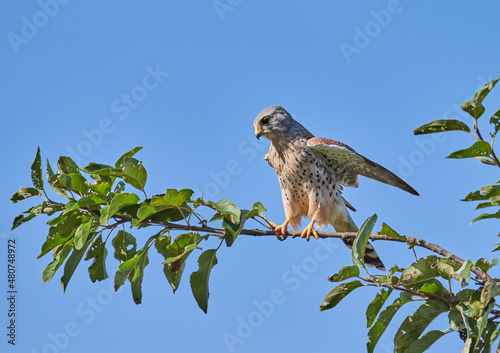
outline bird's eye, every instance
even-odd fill
[[[262,117],[261,124],[264,126],[269,125],[270,121],[270,118],[268,117],[264,117],[263,119]]]

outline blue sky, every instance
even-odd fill
[[[362,154],[400,175],[421,194],[419,198],[362,177],[359,188],[345,190],[345,196],[358,210],[352,217],[359,224],[375,212],[379,217],[378,229],[384,221],[400,232],[439,244],[463,258],[487,257],[498,240],[498,223],[485,221],[469,226],[474,206],[460,201],[468,192],[498,180],[498,171],[473,160],[461,161],[444,159],[451,152],[474,143],[467,133],[413,137],[413,129],[434,119],[455,118],[471,123],[458,107],[483,84],[500,75],[497,19],[500,6],[495,2],[474,3],[417,1],[303,2],[227,0],[191,3],[175,1],[119,2],[43,0],[2,3],[1,17],[0,113],[5,124],[0,134],[3,169],[1,187],[0,261],[5,264],[7,238],[17,239],[18,343],[14,349],[2,338],[2,351],[35,352],[132,352],[199,351],[230,352],[281,351],[298,352],[365,351],[366,334],[365,308],[377,292],[370,288],[358,289],[336,308],[322,313],[317,309],[333,285],[325,279],[350,262],[350,252],[339,242],[292,240],[279,242],[274,238],[239,237],[233,247],[218,251],[219,264],[212,270],[208,316],[197,307],[186,275],[174,296],[163,274],[160,256],[152,252],[143,283],[143,305],[134,305],[128,284],[117,293],[112,292],[112,278],[92,285],[84,262],[63,295],[57,274],[51,282],[43,284],[40,276],[49,258],[36,259],[48,230],[45,215],[9,233],[12,219],[33,204],[30,200],[14,205],[8,199],[20,186],[30,186],[30,167],[38,145],[53,164],[60,155],[70,155],[82,165],[92,161],[111,164],[123,153],[138,145],[145,148],[137,155],[149,172],[146,188],[149,194],[161,193],[167,188],[195,188],[214,201],[227,198],[248,209],[257,200],[266,205],[268,218],[280,224],[284,219],[278,183],[273,170],[261,158],[270,142],[254,139],[252,121],[263,108],[273,104],[283,105],[314,134],[345,142]],[[401,244],[374,244],[386,265],[411,263],[412,253]],[[500,91],[494,91],[485,102],[487,110],[482,126],[486,130],[488,116],[500,107]],[[462,349],[457,335],[444,336],[434,351]],[[380,341],[376,352],[390,352],[396,327],[394,322]],[[394,318],[400,322],[417,307],[410,305]],[[108,269],[111,278],[118,265],[109,252]],[[0,314],[2,327],[6,324],[7,305],[4,300]],[[6,274],[2,274],[0,289],[6,292]],[[445,317],[433,328],[448,328]],[[197,269],[192,259],[184,274]],[[143,242],[149,232],[136,233]],[[238,342],[225,342],[232,335]]]

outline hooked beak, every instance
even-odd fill
[[[260,138],[262,134],[262,131],[261,127],[257,127],[255,130],[255,135],[257,139],[261,139]]]

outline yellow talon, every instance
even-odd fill
[[[309,242],[311,233],[312,233],[315,239],[319,239],[319,236],[317,232],[314,228],[313,226],[314,226],[315,221],[311,221],[311,222],[304,230],[301,234],[301,238],[306,238],[307,242],[308,240]]]
[[[280,226],[279,226],[272,222],[269,222],[269,223],[275,232],[276,235],[279,241],[284,240],[287,238],[287,227],[290,222],[290,219],[288,219]]]

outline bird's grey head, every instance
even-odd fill
[[[253,124],[256,137],[259,138],[263,136],[271,140],[275,140],[285,136],[290,137],[298,137],[296,136],[307,137],[311,134],[299,123],[293,119],[289,113],[281,106],[277,105],[274,105],[264,109],[262,112],[261,111],[255,119]]]

